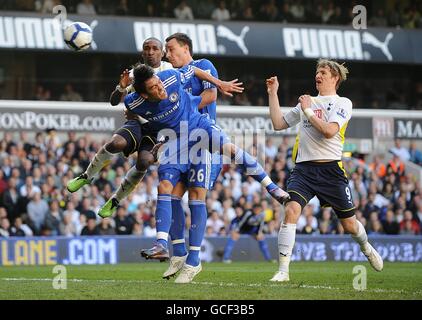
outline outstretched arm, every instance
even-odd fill
[[[231,81],[223,81],[218,79],[214,77],[208,73],[196,67],[193,67],[195,76],[204,81],[207,81],[213,84],[217,87],[219,91],[226,95],[231,96],[233,96],[232,93],[242,93],[244,89],[242,86],[243,84],[242,82],[238,82],[238,78]]]
[[[273,124],[274,130],[283,130],[288,128],[289,126],[285,120],[279,104],[278,94],[277,96],[279,85],[278,80],[276,76],[266,79],[267,91],[269,98],[270,116]]]

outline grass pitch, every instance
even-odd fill
[[[290,282],[285,284],[273,283],[269,281],[277,268],[277,264],[260,262],[252,263],[235,262],[231,264],[213,263],[203,264],[203,270],[191,284],[176,285],[174,279],[164,280],[160,277],[168,265],[165,263],[147,262],[149,263],[87,266],[67,266],[67,290],[53,290],[53,279],[57,274],[52,273],[53,267],[49,266],[19,267],[0,267],[0,300],[14,299],[119,299],[164,300],[168,299],[185,300],[207,299],[216,300],[239,300],[250,299],[254,300],[301,299],[422,299],[422,263],[385,263],[384,270],[380,273],[373,271],[368,263],[324,262],[315,263],[309,262],[291,262]],[[359,264],[367,268],[367,289],[359,292],[353,288],[353,267]]]

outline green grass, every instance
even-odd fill
[[[304,262],[295,262],[291,264],[290,282],[286,284],[268,282],[277,268],[276,264],[258,262],[254,263],[246,263],[236,262],[229,265],[220,263],[203,264],[203,270],[191,284],[180,285],[174,284],[174,280],[163,280],[161,276],[167,265],[163,263],[149,263],[87,266],[67,266],[67,274],[68,282],[66,290],[55,290],[52,286],[52,279],[57,275],[52,273],[53,267],[44,266],[24,267],[0,267],[0,300],[9,299],[150,299],[158,300],[165,299],[181,299],[185,300],[206,299],[231,300],[256,299],[263,300],[272,299],[422,299],[422,264],[412,263],[385,263],[384,270],[380,273],[373,271],[367,263],[322,262],[318,263]],[[356,275],[351,272],[356,264],[361,264],[367,267],[367,290],[357,291],[353,289],[353,279]]]

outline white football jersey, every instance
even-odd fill
[[[312,102],[311,107],[315,115],[320,119],[327,122],[333,122],[338,123],[340,130],[334,137],[327,139],[316,129],[312,125],[302,111],[300,104],[284,115],[285,122],[291,127],[300,123],[299,133],[298,133],[293,151],[293,159],[297,163],[306,161],[325,160],[341,160],[345,138],[345,132],[349,121],[352,115],[352,102],[347,98],[336,95],[326,96],[322,96],[318,95],[317,97],[311,97]]]

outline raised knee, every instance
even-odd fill
[[[142,171],[146,171],[149,167],[151,165],[154,163],[154,157],[150,152],[146,152],[144,151],[140,153],[137,162],[137,169]]]
[[[121,152],[125,149],[127,145],[127,141],[122,137],[117,135],[115,135],[109,143],[107,143],[105,147],[108,152],[113,153],[117,153]]]

